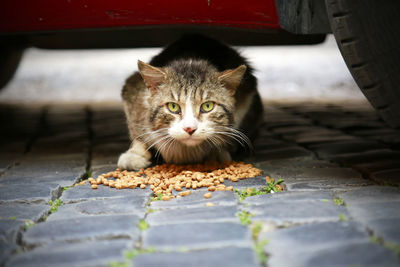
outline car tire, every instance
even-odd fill
[[[23,54],[23,48],[17,48],[6,46],[0,46],[0,89],[4,87],[12,78],[17,69]]]
[[[387,0],[383,1],[369,0],[326,0],[326,4],[329,21],[338,46],[345,61],[353,77],[360,88],[373,107],[377,109],[382,118],[392,127],[400,128],[400,0]]]

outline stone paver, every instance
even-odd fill
[[[387,159],[385,160],[379,160],[371,162],[365,163],[361,163],[353,165],[352,167],[357,170],[364,174],[367,177],[371,177],[375,172],[390,170],[398,168],[399,165],[400,167],[400,159]]]
[[[146,219],[151,226],[161,224],[182,224],[198,222],[233,222],[237,221],[236,214],[238,211],[236,206],[214,206],[210,207],[202,206],[204,207],[166,210],[155,212],[148,215]]]
[[[254,215],[254,220],[260,220],[268,222],[272,222],[278,225],[294,224],[315,222],[316,221],[340,221],[339,213],[347,216],[347,210],[342,206],[335,205],[333,201],[334,197],[333,193],[330,191],[319,191],[316,195],[301,191],[297,191],[295,192],[286,192],[278,194],[254,196],[246,198],[243,202],[246,206],[245,209]],[[290,213],[286,212],[289,210],[291,211]]]
[[[93,199],[102,199],[124,197],[140,198],[143,197],[150,197],[152,194],[151,190],[147,189],[139,189],[134,191],[125,189],[118,190],[103,186],[99,186],[97,190],[93,190],[88,184],[81,186],[77,186],[65,191],[60,198],[63,203],[70,203],[83,201]]]
[[[150,203],[150,207],[154,209],[160,209],[164,210],[168,209],[187,208],[204,207],[207,203],[211,203],[214,205],[222,206],[226,206],[237,205],[237,199],[234,193],[229,191],[219,191],[213,192],[213,197],[209,199],[205,199],[204,194],[208,191],[201,189],[203,190],[197,190],[192,192],[189,196],[182,198],[176,198],[169,201],[154,201]]]
[[[270,255],[269,266],[369,266],[395,266],[400,262],[394,252],[387,250],[380,246],[370,242],[368,232],[361,225],[351,222],[329,222],[325,223],[309,224],[302,226],[297,226],[264,234],[261,234],[260,238],[270,241],[265,247],[266,252]]]
[[[374,234],[374,235],[382,237],[386,240],[391,242],[400,243],[400,230],[398,226],[400,223],[400,189],[392,187],[372,186],[371,187],[359,188],[338,194],[344,201],[348,207],[347,208],[351,216],[368,227]]]
[[[74,217],[62,220],[54,220],[40,223],[29,228],[23,236],[22,240],[23,244],[29,247],[47,245],[54,242],[75,242],[87,240],[124,238],[126,239],[133,238],[138,239],[139,231],[137,228],[137,224],[139,221],[139,217],[135,215],[100,215],[98,216],[88,216]]]
[[[102,186],[94,191],[88,184],[75,186],[80,180],[115,169],[118,156],[128,148],[130,143],[124,115],[120,106],[94,106],[0,107],[0,122],[11,125],[9,130],[1,132],[0,169],[0,266],[107,266],[111,263],[138,266],[180,265],[197,266],[399,266],[400,234],[399,143],[399,132],[384,125],[370,108],[361,105],[305,104],[267,104],[264,113],[265,120],[254,146],[254,153],[246,160],[264,171],[262,176],[235,182],[226,181],[226,185],[233,185],[236,189],[259,188],[265,185],[265,175],[284,180],[285,192],[250,196],[241,201],[235,192],[214,192],[211,199],[203,198],[206,189],[193,190],[189,196],[168,201],[153,201],[151,189],[119,190]],[[266,264],[262,263],[262,255],[266,256]]]
[[[206,223],[192,223],[170,224],[154,226],[145,231],[143,237],[143,247],[154,247],[160,249],[173,249],[177,250],[181,248],[192,249],[203,249],[213,247],[242,246],[252,246],[251,234],[249,229],[238,222],[234,223],[232,222]]]
[[[351,166],[355,165],[356,164],[369,163],[383,160],[383,161],[400,159],[400,152],[391,150],[389,149],[382,149],[380,150],[375,150],[357,153],[351,153],[338,156],[334,157],[333,159],[334,161],[344,165]]]
[[[7,244],[16,248],[16,242],[20,231],[24,226],[26,221],[22,220],[6,219],[2,219],[0,222],[1,231],[0,232],[0,239],[2,243],[2,247],[7,247]]]
[[[371,176],[371,178],[379,183],[393,185],[400,186],[400,168],[394,168],[396,169],[384,170],[378,171],[373,173]]]
[[[11,259],[5,266],[7,267],[18,266],[44,266],[48,267],[57,266],[74,266],[78,267],[83,266],[108,266],[110,262],[121,262],[124,258],[121,252],[122,251],[132,248],[133,244],[126,240],[103,240],[105,241],[76,243],[66,244],[61,243],[48,246],[42,247],[27,253],[20,254]]]
[[[313,153],[301,147],[295,146],[293,147],[281,148],[272,150],[268,150],[260,152],[256,152],[254,157],[252,159],[253,162],[256,162],[268,160],[273,160],[291,158],[304,157],[308,157],[312,158],[313,157]]]
[[[250,266],[248,267],[259,266],[256,256],[251,248],[243,247],[225,247],[223,248],[218,248],[199,250],[187,252],[158,253],[152,254],[145,254],[137,256],[133,261],[134,266],[143,267],[153,267],[162,266],[167,264],[173,266],[208,266],[213,267],[226,266],[229,262],[229,266],[235,267]]]
[[[360,140],[355,140],[341,141],[333,142],[318,144],[312,144],[309,148],[317,153],[320,158],[324,158],[329,159],[338,155],[345,154],[349,153],[362,152],[369,150],[374,150],[387,148],[384,144],[380,144],[374,141],[364,140]]]
[[[128,214],[135,214],[141,218],[145,216],[146,210],[146,206],[148,199],[144,196],[129,196],[127,197],[122,197],[99,199],[94,199],[86,201],[75,203],[65,204],[59,207],[57,212],[48,218],[48,221],[53,220],[63,219],[87,215],[105,215]]]
[[[34,184],[29,186],[29,190],[27,190],[26,184],[15,184],[7,185],[0,187],[0,203],[9,202],[13,202],[13,201],[17,202],[30,203],[46,203],[51,200],[55,198],[58,193],[61,189],[60,184],[52,183],[45,184]]]
[[[47,211],[49,206],[41,204],[37,204],[19,203],[13,202],[6,205],[0,205],[0,220],[29,220],[36,221],[40,219]]]

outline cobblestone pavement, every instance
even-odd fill
[[[400,266],[400,132],[386,127],[369,107],[363,105],[305,104],[265,104],[265,122],[255,143],[255,154],[247,160],[263,170],[264,175],[284,179],[287,188],[286,192],[248,197],[241,202],[235,192],[216,192],[210,200],[203,199],[204,190],[196,190],[188,197],[166,201],[151,201],[151,190],[117,190],[101,186],[94,191],[88,185],[72,186],[88,176],[115,169],[118,155],[128,147],[129,142],[122,109],[116,107],[94,106],[0,106],[1,136],[0,165],[0,264],[4,266],[278,266]],[[264,176],[233,183],[236,188],[259,187],[265,183]],[[214,203],[212,207],[205,206],[206,201]]]

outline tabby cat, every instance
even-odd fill
[[[129,149],[119,157],[118,166],[123,169],[136,169],[144,168],[150,165],[153,158],[161,155],[164,162],[177,164],[198,163],[206,161],[217,161],[221,162],[230,161],[233,153],[240,154],[240,147],[251,147],[250,138],[254,137],[256,131],[262,115],[262,105],[257,89],[257,82],[247,61],[234,49],[213,39],[198,35],[186,35],[167,47],[159,54],[152,59],[149,64],[138,61],[138,71],[127,79],[122,91],[122,95],[126,117],[132,143]]]

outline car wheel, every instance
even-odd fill
[[[23,53],[23,48],[17,48],[6,46],[0,46],[0,89],[4,87],[12,78],[14,74],[17,69]]]
[[[383,119],[392,127],[400,127],[400,1],[396,0],[387,0],[383,1],[369,0],[326,0],[326,4],[331,28],[343,57],[354,79],[366,97],[370,102],[378,111]]]

